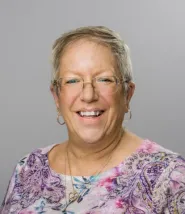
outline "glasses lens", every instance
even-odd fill
[[[118,87],[117,82],[118,84],[117,78],[113,76],[107,76],[105,77],[100,77],[96,78],[96,86],[98,90],[102,93],[113,94],[117,91]]]
[[[73,77],[65,77],[61,79],[61,84],[62,88],[67,89],[65,90],[69,90],[73,92],[77,92],[81,90],[83,84],[83,80],[79,78]]]
[[[104,76],[102,77],[98,77],[94,78],[92,83],[95,90],[99,92],[100,93],[110,94],[114,94],[118,89],[118,80],[116,77],[112,76]],[[61,87],[65,90],[67,90],[71,92],[72,93],[79,93],[81,92],[83,88],[83,84],[87,84],[87,83],[83,83],[83,79],[82,78],[74,77],[63,77],[65,78],[61,78]],[[89,83],[91,82],[87,82]]]

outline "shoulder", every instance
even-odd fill
[[[172,170],[177,169],[175,168],[181,167],[185,174],[185,159],[179,154],[163,147],[160,145],[154,142],[147,140],[141,145],[141,146],[138,150],[136,154],[137,154],[136,163],[137,165],[139,163],[138,167],[140,166],[142,170],[146,172],[147,170],[147,174],[152,174],[158,177],[159,180],[159,175],[161,178],[168,175],[166,174],[168,173]]]
[[[163,166],[161,172],[160,179],[161,179],[166,175],[168,174],[170,177],[170,172],[171,172],[178,169],[179,173],[180,171],[183,172],[185,175],[185,158],[180,155],[180,154],[167,149],[156,143],[148,140],[146,140],[140,148],[139,148],[137,153],[138,157],[138,161],[142,160],[143,158],[144,162],[144,166],[148,165],[148,164],[152,166],[153,165],[159,165]]]
[[[143,185],[149,189],[151,194],[157,189],[162,188],[161,184],[165,181],[169,182],[171,180],[177,179],[177,177],[180,177],[180,179],[185,181],[185,160],[181,155],[163,147],[160,145],[154,142],[147,140],[145,140],[142,145],[138,148],[137,152],[130,156],[126,161],[123,169],[127,171],[131,176],[137,174],[139,180],[142,180],[142,185]]]
[[[25,173],[31,169],[36,168],[37,168],[37,171],[41,166],[45,166],[48,160],[48,152],[57,144],[53,144],[43,148],[38,148],[32,151],[32,152],[25,155],[20,159],[16,165],[12,176],[11,181],[17,182],[18,180],[19,179],[23,177]]]
[[[156,143],[149,140],[144,140],[135,153],[134,153],[130,156],[120,165],[121,175],[127,179],[129,175],[129,177],[135,179],[135,181],[139,181],[144,188],[148,189],[151,195],[156,187],[157,189],[158,183],[160,187],[160,182],[165,179],[169,179],[171,170],[172,171],[179,170],[184,174],[185,174],[185,160],[181,155],[163,147]]]
[[[33,166],[33,165],[37,163],[41,163],[44,164],[47,160],[48,152],[57,144],[53,144],[51,145],[50,145],[46,147],[42,148],[38,148],[29,153],[21,158],[18,162],[16,168],[17,171],[19,171],[24,168],[28,168]]]
[[[166,164],[166,165],[170,165],[174,162],[182,162],[185,160],[181,155],[166,148],[154,142],[149,140],[145,140],[141,146],[138,149],[136,153],[138,157],[138,159],[142,159],[142,158],[147,161],[148,160],[150,160],[151,163],[162,162]]]
[[[48,152],[56,145],[51,145],[44,148],[39,148],[26,155],[19,160],[14,170],[11,178],[9,184],[4,200],[2,206],[4,211],[5,210],[13,209],[18,209],[18,205],[21,200],[22,206],[26,207],[28,202],[28,198],[23,201],[23,195],[27,192],[25,191],[29,191],[29,187],[34,186],[37,184],[40,179],[42,174],[46,176],[48,175],[46,175],[49,171],[47,162],[48,160],[47,156]]]
[[[185,159],[179,155],[173,157],[161,174],[156,183],[155,186],[153,193],[153,204],[155,208],[156,206],[156,211],[158,208],[161,212],[165,208],[170,213],[174,213],[178,211],[178,213],[185,213]],[[160,204],[161,206],[158,205]]]
[[[156,213],[166,212],[173,213],[178,210],[179,213],[184,213],[185,211],[185,159],[179,154],[165,148],[156,143],[150,141],[146,141],[143,146],[139,149],[138,154],[138,164],[143,158],[143,164],[141,170],[142,178],[148,185],[152,195],[153,207]]]

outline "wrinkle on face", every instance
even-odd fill
[[[57,104],[58,105],[66,123],[68,130],[69,137],[77,136],[75,137],[92,143],[97,142],[105,136],[114,135],[117,129],[122,126],[123,117],[126,111],[125,98],[123,95],[122,87],[119,84],[119,90],[115,94],[111,95],[104,93],[97,93],[90,85],[86,86],[83,92],[86,96],[86,99],[82,94],[79,96],[68,93],[70,92],[63,90],[62,89],[58,97]],[[85,82],[91,82],[92,78],[96,76],[101,75],[107,76],[117,74],[115,67],[115,60],[113,55],[109,48],[93,42],[85,40],[80,40],[68,46],[63,54],[61,58],[60,65],[60,76],[75,76],[82,77]],[[104,109],[106,110],[100,121],[93,125],[78,120],[76,113],[77,110],[83,108],[91,108],[89,107]]]

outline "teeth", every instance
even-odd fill
[[[98,111],[84,112],[80,111],[79,114],[84,117],[84,116],[88,116],[86,117],[91,116],[99,116],[102,112],[103,111]]]

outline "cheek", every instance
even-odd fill
[[[121,94],[114,94],[116,95],[108,96],[107,95],[106,99],[112,109],[114,109],[118,111],[122,109],[123,110],[125,106],[125,99],[123,95]]]
[[[120,95],[121,96],[115,96],[114,99],[111,100],[111,117],[113,117],[118,121],[122,120],[126,111],[125,99],[124,96]]]
[[[70,110],[72,108],[74,101],[75,103],[76,97],[74,95],[65,93],[61,93],[60,96],[60,101],[59,105],[60,103],[60,108],[62,112],[65,111]]]

